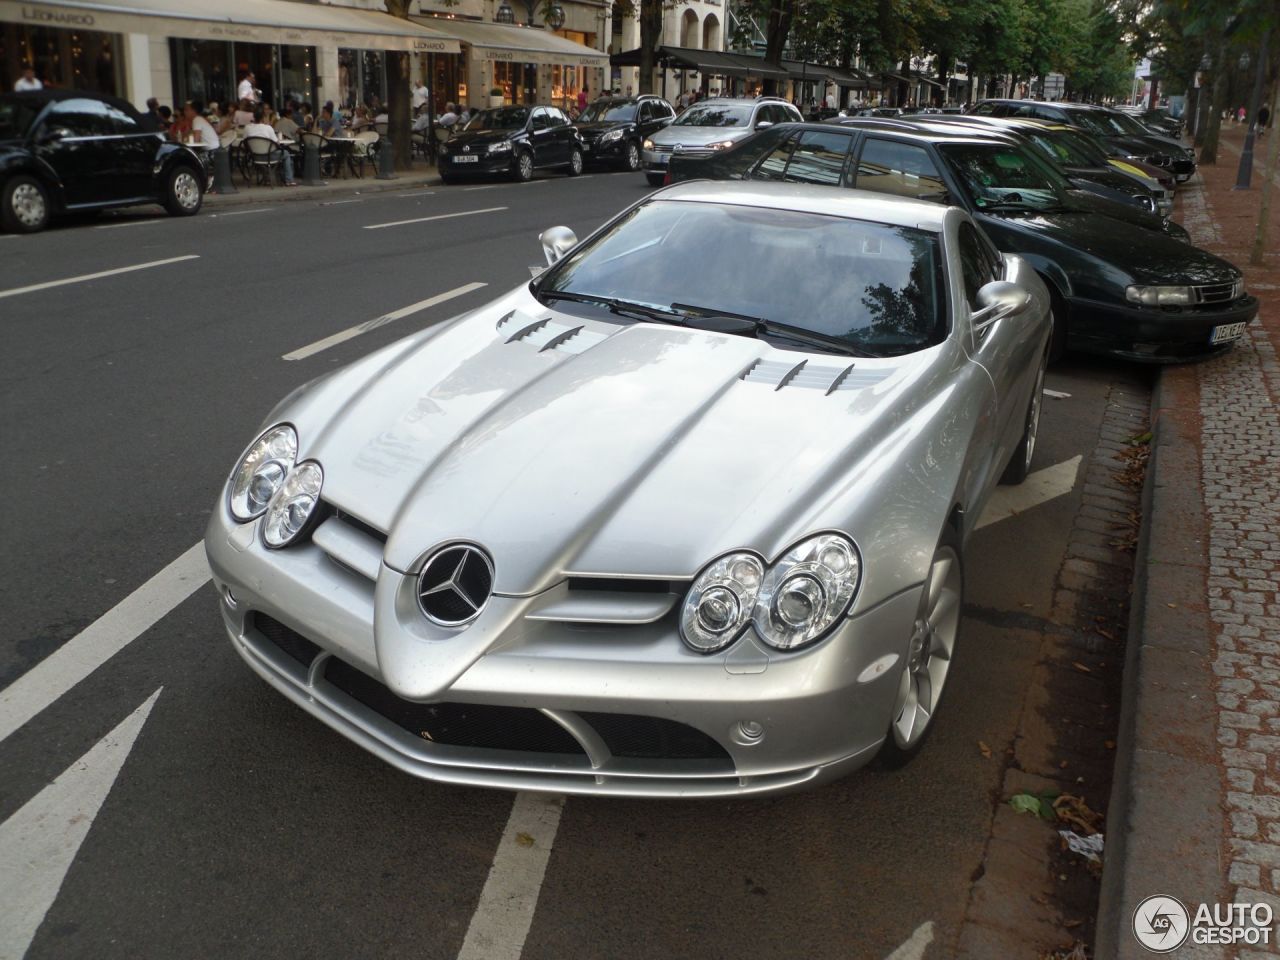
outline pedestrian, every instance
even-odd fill
[[[579,113],[585,110],[589,103],[588,88],[585,83],[578,93],[577,98],[577,105]]]
[[[254,85],[256,77],[252,71],[245,71],[239,84],[237,93],[238,99],[252,103],[257,101],[257,91]]]
[[[263,107],[260,103],[255,109],[252,123],[245,128],[245,138],[258,137],[268,139],[277,145],[282,157],[282,173],[285,186],[297,186],[294,176],[292,157],[289,152],[279,145],[279,137],[274,129],[265,122],[265,115]]]
[[[429,91],[424,82],[420,81],[412,87],[411,110],[415,115],[429,99]]]
[[[1259,109],[1256,116],[1256,133],[1258,137],[1264,136],[1271,117],[1271,112],[1269,108],[1269,104],[1264,103]]]
[[[21,69],[20,75],[14,85],[14,92],[37,91],[43,89],[43,85],[41,81],[36,78],[34,69],[30,63],[24,63]]]

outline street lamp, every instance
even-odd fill
[[[505,24],[514,24],[515,20],[515,16],[514,11],[508,0],[502,0],[494,15],[495,22]]]

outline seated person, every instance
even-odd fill
[[[198,150],[209,151],[218,149],[220,145],[218,135],[213,126],[203,115],[203,104],[199,101],[188,101],[184,107],[184,115],[186,124],[192,140],[189,145]]]
[[[356,107],[352,121],[349,129],[354,133],[372,126],[373,122],[370,118],[368,108],[362,104]]]
[[[233,115],[233,122],[236,127],[245,126],[254,122],[254,117],[253,106],[249,100],[241,100],[239,106],[235,111]]]
[[[269,140],[278,145],[279,139],[276,132],[265,120],[264,107],[259,103],[254,111],[251,123],[246,126],[244,135],[246,139],[253,137],[260,137]],[[282,172],[286,186],[296,186],[293,167],[292,157],[288,151],[281,148],[282,160]]]

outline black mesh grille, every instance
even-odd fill
[[[713,739],[695,728],[667,719],[633,715],[583,712],[579,715],[594,727],[614,756],[625,758],[660,759],[703,759],[731,761],[728,753]]]
[[[421,704],[401,699],[380,682],[335,657],[326,662],[324,676],[327,681],[367,707],[418,737],[437,743],[459,746],[554,754],[584,755],[582,748],[568,732],[537,710],[526,708],[450,703]]]
[[[254,626],[267,639],[292,658],[304,666],[309,666],[316,656],[321,652],[321,648],[282,623],[261,613],[255,613],[253,619]]]

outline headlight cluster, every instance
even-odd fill
[[[642,148],[647,151],[653,151],[655,148],[655,144],[653,140],[649,138],[645,138],[642,144]]]
[[[711,150],[716,151],[726,149],[733,146],[737,141],[731,140],[722,140],[724,141],[712,142],[707,145]]]
[[[488,150],[489,153],[498,153],[509,152],[513,149],[511,141],[507,140],[503,140],[489,145]]]
[[[621,128],[616,129],[605,132],[600,138],[599,143],[606,143],[616,141],[622,138],[625,131]]]
[[[1148,306],[1184,306],[1194,304],[1194,298],[1192,288],[1188,286],[1178,285],[1169,286],[1127,286],[1126,291],[1126,300]]]
[[[229,508],[236,521],[247,522],[265,514],[262,530],[263,541],[269,548],[280,548],[292,543],[305,529],[319,502],[324,473],[316,461],[297,463],[298,439],[293,426],[282,424],[268,430],[251,445],[233,474],[229,494]]]
[[[855,546],[843,535],[827,533],[813,536],[792,548],[767,568],[755,554],[741,552],[728,554],[712,562],[694,582],[686,597],[681,614],[681,633],[687,644],[701,653],[713,653],[730,645],[750,622],[765,644],[780,650],[794,650],[821,638],[848,609],[859,585],[860,563]]]
[[[438,154],[442,156],[448,155],[450,151],[447,142],[441,142],[438,147]]]

